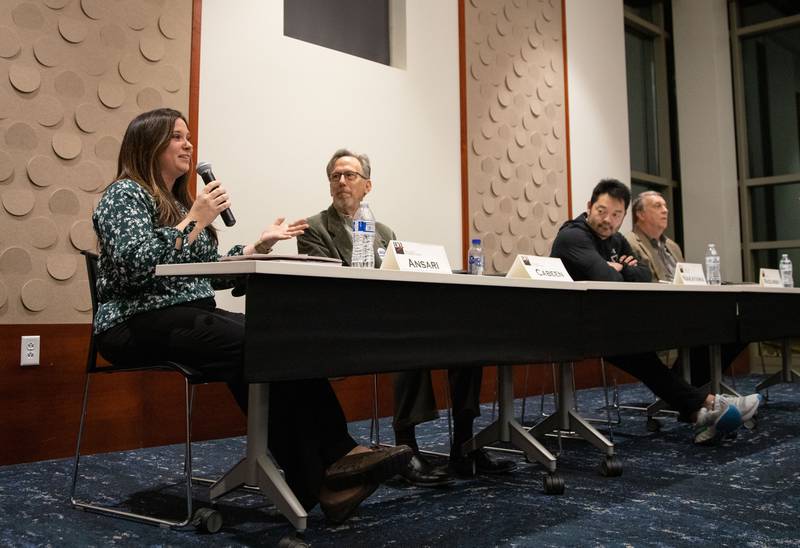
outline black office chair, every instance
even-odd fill
[[[218,511],[209,508],[201,508],[193,513],[192,503],[193,499],[192,476],[191,433],[192,408],[195,385],[211,382],[203,373],[184,364],[168,361],[160,361],[149,363],[98,365],[95,336],[92,329],[86,367],[86,376],[70,496],[71,503],[74,507],[110,516],[128,519],[149,524],[178,528],[193,525],[203,530],[213,533],[222,527],[222,518]],[[79,473],[80,449],[87,413],[90,378],[96,374],[106,374],[133,371],[159,371],[176,372],[184,376],[186,409],[185,420],[186,435],[184,461],[184,472],[186,507],[186,517],[182,520],[172,520],[123,510],[77,499],[76,490]],[[98,255],[87,251],[83,251],[86,261],[94,321],[98,306],[96,284]],[[199,483],[211,483],[211,480],[193,479]]]

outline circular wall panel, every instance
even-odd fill
[[[139,48],[142,55],[148,60],[154,62],[160,61],[163,57],[165,52],[165,47],[161,37],[154,35],[146,35],[141,37]]]
[[[32,269],[32,261],[29,253],[21,247],[9,247],[0,254],[0,272],[11,275],[24,275],[30,273]]]
[[[61,281],[67,280],[73,277],[77,269],[77,264],[76,255],[72,254],[56,254],[47,256],[46,265],[47,271],[53,279]]]
[[[5,58],[11,58],[17,55],[21,49],[20,41],[15,31],[10,27],[0,26],[0,57]]]
[[[63,42],[51,36],[40,36],[33,45],[34,55],[39,63],[46,67],[54,67],[63,63],[65,51],[64,47],[62,46]]]
[[[44,18],[38,7],[34,4],[30,2],[20,4],[11,11],[12,19],[17,26],[27,29],[40,29],[44,23]]]
[[[59,100],[55,97],[51,95],[41,95],[36,102],[36,116],[37,120],[42,126],[51,127],[58,125],[63,120],[64,116],[63,108]]]
[[[53,214],[70,215],[78,215],[80,208],[80,206],[78,198],[75,192],[70,189],[62,188],[55,191],[51,196],[49,200],[49,209]]]
[[[79,98],[83,96],[85,92],[84,82],[78,74],[72,71],[64,71],[57,76],[55,80],[55,90],[61,95],[71,98]]]
[[[82,147],[80,136],[69,133],[61,132],[53,135],[52,142],[52,148],[59,157],[66,160],[70,160],[75,158],[80,154]]]
[[[88,34],[88,26],[83,20],[66,17],[60,17],[58,24],[59,32],[64,39],[69,42],[75,44],[83,42]]]
[[[74,247],[82,251],[96,248],[96,236],[93,227],[92,222],[87,220],[82,220],[74,223],[70,229],[70,239]]]
[[[121,106],[125,98],[125,91],[122,85],[113,82],[103,81],[98,86],[98,97],[104,105],[110,108],[117,108]]]
[[[144,111],[152,110],[163,106],[163,102],[161,94],[155,89],[151,87],[148,87],[141,90],[137,95],[137,105]]]
[[[37,186],[42,187],[47,187],[59,181],[63,176],[60,165],[51,157],[43,155],[35,155],[28,161],[26,170],[30,181]]]
[[[99,129],[104,117],[103,113],[96,105],[89,103],[84,103],[77,106],[75,110],[75,119],[76,123],[81,130],[87,133],[93,133]]]
[[[48,217],[40,216],[29,220],[26,225],[28,235],[33,246],[38,249],[45,249],[50,247],[58,241],[58,230],[54,221]]]
[[[27,189],[10,189],[2,193],[2,203],[5,210],[10,214],[16,216],[23,216],[31,212],[35,204],[35,197],[32,191]]]
[[[0,182],[8,180],[12,175],[14,171],[14,167],[13,158],[6,152],[0,149]]]
[[[39,71],[35,66],[19,63],[14,63],[9,69],[9,80],[15,89],[23,93],[30,93],[38,89],[41,83],[41,75]]]
[[[39,312],[47,308],[50,304],[52,296],[51,289],[48,283],[43,280],[37,279],[33,279],[26,282],[21,289],[20,296],[23,305],[29,310],[33,312]]]
[[[115,137],[105,136],[98,140],[95,146],[95,153],[98,158],[102,160],[107,160],[111,161],[116,160],[119,152],[120,143]]]
[[[72,186],[75,186],[87,192],[94,192],[103,184],[104,180],[101,169],[97,164],[90,162],[82,162],[69,171],[70,182]]]

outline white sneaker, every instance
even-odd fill
[[[717,441],[727,434],[734,431],[742,425],[742,416],[739,410],[736,406],[732,405],[724,398],[716,396],[711,410],[702,406],[698,413],[698,417],[694,427],[694,443],[699,444],[710,444]]]
[[[748,421],[756,415],[759,406],[763,401],[763,395],[756,393],[751,395],[737,397],[728,395],[716,395],[715,399],[721,398],[727,402],[730,405],[737,408],[741,416],[743,422]]]

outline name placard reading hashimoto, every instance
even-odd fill
[[[528,255],[517,255],[513,265],[505,277],[512,278],[527,278],[536,280],[557,281],[569,282],[573,281],[563,264],[561,259],[552,257],[543,257]]]
[[[759,285],[765,287],[783,287],[783,284],[781,276],[780,271],[776,269],[772,269],[760,268]]]
[[[391,240],[387,247],[387,251],[381,266],[381,270],[395,270],[415,272],[429,272],[451,274],[451,270],[444,247],[440,245],[426,244],[412,242]]]
[[[702,265],[695,263],[677,263],[675,269],[675,274],[673,280],[673,285],[707,285]]]

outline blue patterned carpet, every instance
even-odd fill
[[[344,526],[328,527],[318,508],[311,513],[305,540],[315,546],[675,546],[695,545],[768,547],[800,545],[800,393],[797,386],[785,385],[771,389],[769,404],[761,410],[755,431],[740,430],[737,439],[709,449],[691,445],[691,428],[668,417],[658,433],[647,432],[643,415],[623,412],[621,424],[613,429],[616,449],[625,469],[621,478],[604,478],[597,471],[601,453],[582,441],[565,440],[557,468],[567,484],[564,496],[549,496],[542,493],[542,467],[522,462],[512,475],[457,482],[451,489],[433,490],[390,485],[381,487]],[[227,496],[218,506],[226,523],[216,536],[190,530],[175,531],[113,519],[75,510],[67,503],[72,461],[57,460],[0,468],[0,546],[275,546],[291,529],[264,499],[240,492]],[[180,508],[181,487],[173,484],[180,470],[180,447],[172,446],[89,457],[85,459],[86,486],[127,507]],[[240,459],[246,449],[243,437],[195,444],[195,475],[215,477]],[[443,419],[419,429],[419,444],[444,451],[447,444],[447,422]],[[606,415],[596,411],[604,400],[601,389],[580,391],[579,408],[588,415]],[[639,384],[620,387],[621,402],[647,401],[653,398]],[[352,423],[350,431],[365,441],[368,436],[368,423]],[[737,380],[740,391],[750,391],[760,378],[753,376]],[[538,397],[527,401],[527,420],[540,413]],[[478,425],[489,424],[492,412],[488,404]],[[197,488],[197,504],[207,503],[205,489]],[[389,421],[382,422],[382,434],[390,436]],[[557,439],[546,441],[551,450],[558,451]],[[552,409],[552,397],[545,399],[545,411]]]

